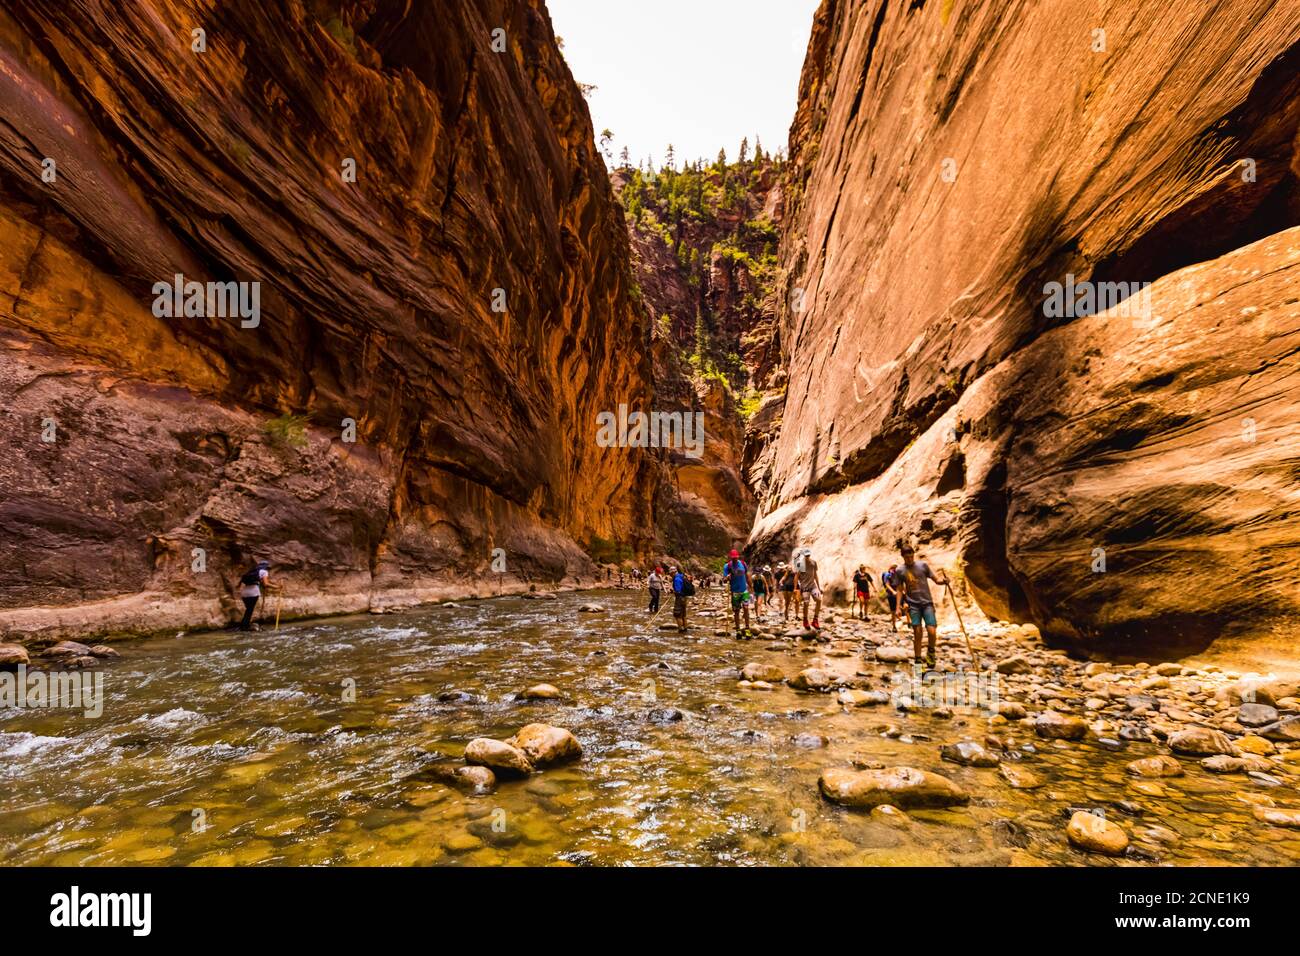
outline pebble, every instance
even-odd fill
[[[1079,718],[1061,714],[1052,710],[1041,713],[1034,723],[1034,730],[1039,736],[1047,739],[1068,740],[1080,740],[1087,734],[1087,725]]]
[[[1126,767],[1127,772],[1136,776],[1151,778],[1176,777],[1184,775],[1183,767],[1179,761],[1169,755],[1157,755],[1132,761]]]

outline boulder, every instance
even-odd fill
[[[1243,753],[1261,756],[1268,756],[1277,752],[1277,746],[1267,739],[1255,734],[1248,734],[1233,742],[1238,750]]]
[[[1220,754],[1235,755],[1237,752],[1230,739],[1220,731],[1202,727],[1194,727],[1176,731],[1168,736],[1167,743],[1171,750],[1177,753],[1192,756],[1210,756]]]
[[[1277,769],[1273,763],[1264,758],[1252,755],[1238,756],[1220,754],[1202,759],[1199,763],[1205,770],[1215,773],[1265,773]]]
[[[784,675],[780,668],[773,664],[757,662],[751,662],[744,665],[740,672],[742,679],[750,681],[765,681],[771,683],[778,683],[784,680]]]
[[[529,687],[524,690],[520,696],[524,699],[529,700],[545,700],[556,699],[561,696],[560,691],[552,685],[545,683],[540,683]]]
[[[1253,812],[1256,819],[1271,826],[1300,829],[1300,810],[1271,807],[1255,806]]]
[[[1062,714],[1056,711],[1048,710],[1039,715],[1034,724],[1035,733],[1046,739],[1081,740],[1087,733],[1087,725],[1082,719]]]
[[[1157,755],[1132,761],[1126,767],[1127,772],[1135,776],[1152,778],[1171,777],[1176,777],[1184,775],[1184,770],[1179,760],[1167,755]]]
[[[1027,717],[1027,710],[1023,705],[1017,702],[1007,701],[998,703],[997,708],[998,714],[1008,720],[1019,720]]]
[[[581,613],[604,613],[606,609],[602,606],[597,604],[583,604],[577,609]]]
[[[524,776],[533,772],[533,765],[525,753],[511,744],[489,738],[476,738],[465,747],[464,758],[468,764],[488,767],[508,775]]]
[[[569,730],[542,723],[532,723],[522,728],[508,743],[522,751],[533,766],[543,767],[563,762],[580,759],[582,755],[582,746]]]
[[[881,705],[889,702],[891,696],[883,691],[868,691],[857,689],[845,689],[840,691],[837,697],[838,702],[847,707],[861,707]]]
[[[1279,721],[1279,714],[1275,707],[1259,703],[1244,703],[1237,710],[1236,721],[1244,727],[1257,728]]]
[[[827,691],[834,685],[834,679],[830,673],[818,668],[808,668],[801,671],[789,681],[789,686],[799,690],[812,691]]]
[[[430,776],[448,786],[474,793],[488,793],[496,787],[496,777],[492,770],[485,766],[452,766],[445,764],[435,764],[430,770]]]
[[[1000,763],[1000,757],[986,750],[979,744],[971,741],[962,741],[957,743],[943,745],[940,749],[941,759],[967,766],[986,768],[997,767]]]
[[[893,646],[875,648],[875,659],[885,663],[897,663],[910,662],[913,657],[913,651],[911,647]]]
[[[120,658],[120,652],[110,646],[103,644],[96,644],[89,648],[90,654],[97,658]]]
[[[45,656],[54,657],[93,657],[90,646],[73,641],[61,641],[47,648],[43,652]]]
[[[827,800],[844,806],[870,808],[887,804],[903,809],[938,808],[968,804],[969,796],[956,783],[938,774],[909,767],[897,767],[888,769],[866,770],[830,769],[823,771],[819,780],[819,790]]]
[[[15,644],[1,643],[0,648],[0,667],[15,667],[29,664],[29,654],[24,647]]]
[[[1031,673],[1034,669],[1032,663],[1025,657],[1021,655],[1017,655],[998,662],[996,666],[996,670],[999,674],[1008,675],[1014,675]]]
[[[1067,826],[1067,838],[1072,845],[1089,852],[1095,852],[1111,856],[1121,855],[1129,845],[1129,837],[1121,827],[1098,815],[1080,809],[1072,815]]]
[[[1013,789],[1035,789],[1044,785],[1045,781],[1033,772],[1013,764],[1004,762],[999,766],[999,773]]]
[[[1290,716],[1270,725],[1258,729],[1261,735],[1272,741],[1283,742],[1300,742],[1300,716]]]

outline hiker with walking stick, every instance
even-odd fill
[[[270,561],[260,560],[239,579],[239,595],[244,606],[244,613],[238,628],[242,631],[258,630],[257,625],[253,623],[254,610],[263,593],[262,588],[270,585],[269,578]]]
[[[946,576],[936,576],[926,561],[916,560],[915,551],[911,546],[904,544],[900,549],[902,563],[894,573],[894,586],[900,595],[906,608],[914,639],[914,662],[923,663],[928,670],[936,666],[937,622],[934,603],[929,586],[930,579],[946,587],[949,583]],[[923,661],[922,654],[923,625],[928,638],[927,652]]]

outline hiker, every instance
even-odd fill
[[[795,555],[795,582],[802,601],[802,621],[805,629],[820,630],[819,617],[822,594],[819,581],[817,564],[808,548],[803,548]],[[808,619],[808,605],[810,601],[814,602],[813,619],[810,626]]]
[[[695,588],[684,568],[679,571],[674,567],[672,577],[674,597],[673,615],[676,621],[679,633],[685,633],[687,629],[686,619],[687,609],[687,599],[695,593]]]
[[[866,620],[868,615],[868,604],[872,582],[871,576],[867,571],[864,565],[860,564],[853,576],[855,594],[854,611],[861,607],[861,619]]]
[[[753,575],[752,588],[756,619],[760,617],[769,592],[769,584],[766,567]]]
[[[239,594],[244,605],[244,613],[238,629],[244,631],[254,630],[256,626],[252,622],[254,610],[262,594],[262,586],[269,586],[268,575],[270,565],[269,561],[262,560],[242,575],[239,582],[240,587]]]
[[[662,569],[657,566],[648,573],[647,584],[649,591],[649,600],[648,613],[655,614],[659,611],[663,585]]]
[[[890,611],[892,630],[897,631],[898,607],[899,600],[896,588],[897,564],[892,564],[880,577]]]
[[[924,660],[925,667],[932,669],[936,664],[937,622],[934,603],[928,582],[932,580],[944,586],[948,585],[947,576],[937,577],[926,561],[916,560],[914,548],[905,544],[899,548],[904,563],[894,572],[895,585],[902,598],[902,604],[906,606],[914,638],[914,662],[922,664],[922,626],[928,634],[928,652]]]
[[[797,596],[795,592],[795,573],[793,568],[784,562],[779,562],[777,572],[778,587],[782,595],[783,605],[783,622],[788,621],[792,602],[797,602]]]
[[[738,550],[732,549],[729,554],[729,559],[722,569],[722,578],[724,582],[729,582],[735,634],[737,640],[752,636],[749,617],[749,579],[750,573],[747,565],[740,557]],[[744,628],[742,632],[740,623],[742,611],[744,618]]]

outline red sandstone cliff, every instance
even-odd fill
[[[995,0],[826,0],[817,16],[791,135],[780,334],[789,388],[772,393],[748,456],[761,503],[754,543],[772,549],[808,545],[841,582],[861,559],[884,567],[900,537],[915,537],[934,560],[964,572],[964,590],[990,615],[1036,621],[1052,639],[1122,653],[1197,649],[1222,636],[1282,634],[1300,618],[1295,580],[1300,576],[1299,457],[1300,213],[1300,9],[1293,1],[1221,0],[1192,4]],[[1070,276],[1095,282],[1152,282],[1147,311],[1119,307],[1090,317],[1053,317],[1043,306],[1047,284]]]
[[[464,591],[503,548],[509,585],[587,574],[585,547],[598,538],[647,545],[653,488],[643,453],[596,446],[596,413],[649,400],[650,356],[625,344],[648,337],[628,299],[626,234],[592,135],[587,109],[559,53],[541,0],[448,0],[434,4],[143,0],[127,4],[76,1],[8,6],[0,21],[0,632],[10,635],[217,623],[230,606],[230,581],[252,557],[268,557],[292,586],[286,606],[305,612],[356,610]],[[151,287],[178,272],[190,280],[260,282],[261,325],[248,329],[232,318],[155,318]],[[45,158],[55,160],[53,182],[41,178]],[[500,288],[506,311],[491,308]],[[355,183],[342,174],[355,159]]]

